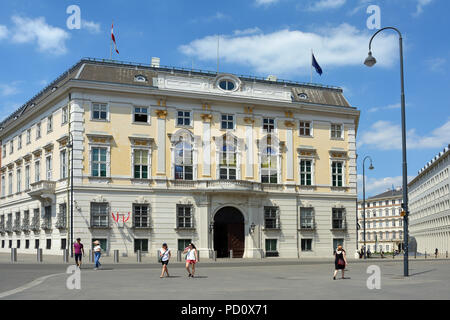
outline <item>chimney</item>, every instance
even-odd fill
[[[156,57],[152,57],[151,64],[152,67],[159,68],[160,66],[160,58]]]

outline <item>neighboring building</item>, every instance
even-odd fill
[[[436,248],[442,253],[450,249],[450,178],[449,174],[450,168],[450,144],[445,149],[436,156],[423,168],[419,171],[417,176],[410,182],[408,191],[410,216],[409,217],[409,230],[411,237],[414,237],[417,244],[417,251],[421,253],[434,253]]]
[[[74,238],[80,237],[88,245],[95,239],[100,241],[105,251],[119,250],[124,254],[133,254],[137,249],[154,256],[164,241],[172,248],[182,250],[192,240],[205,258],[217,251],[219,257],[226,257],[232,249],[235,257],[255,258],[262,255],[292,258],[314,256],[328,258],[339,243],[352,244],[356,242],[356,135],[360,111],[349,105],[339,88],[236,76],[229,74],[160,67],[157,63],[150,66],[83,59],[35,97],[0,124],[0,138],[2,142],[0,220],[4,227],[0,235],[2,253],[17,247],[19,253],[34,253],[36,247],[56,255],[69,246],[70,174],[74,174]],[[73,164],[71,158],[70,136],[73,136]]]
[[[402,196],[402,188],[396,188],[366,199],[366,248],[372,252],[392,252],[396,250],[401,251],[403,248],[403,217],[400,216],[401,212]],[[359,248],[364,247],[363,212],[363,200],[358,200],[358,217],[359,231],[358,240]]]

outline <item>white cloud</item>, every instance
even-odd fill
[[[8,38],[7,37],[9,32],[7,27],[3,25],[0,25],[0,40]]]
[[[311,58],[311,48],[313,48],[317,60],[326,73],[331,67],[350,66],[363,66],[363,62],[367,54],[368,43],[371,35],[368,30],[360,30],[348,24],[343,24],[334,28],[323,28],[315,33],[298,30],[292,30],[286,29],[270,33],[261,33],[249,35],[241,35],[237,34],[221,36],[220,55],[222,60],[227,63],[231,63],[250,67],[258,73],[282,75],[303,74],[308,74],[310,70]],[[217,57],[217,34],[194,40],[188,44],[180,46],[179,50],[185,55],[205,61],[215,61]],[[383,35],[378,39],[376,55],[381,66],[387,67],[392,65],[396,58],[398,47],[396,34]]]
[[[364,145],[368,145],[372,148],[380,150],[400,150],[402,147],[402,143],[401,126],[388,121],[379,121],[374,123],[368,131],[362,133],[360,138],[358,141],[358,148]],[[425,134],[417,134],[415,129],[411,129],[407,131],[407,149],[419,149],[441,148],[449,143],[450,131],[450,118],[445,124],[438,128],[434,129],[431,133]]]
[[[397,104],[393,104],[381,107],[375,107],[368,110],[368,112],[372,112],[370,113],[386,110],[400,109],[401,108],[401,104],[399,103],[395,103]]]
[[[96,23],[92,21],[81,20],[81,28],[84,29],[85,29],[91,33],[96,34],[100,33],[101,32],[100,23]]]
[[[416,12],[412,15],[417,16],[418,16],[423,13],[423,8],[431,3],[434,0],[417,0]]]
[[[37,43],[39,51],[59,55],[67,52],[66,43],[70,36],[66,31],[60,28],[52,26],[46,23],[45,18],[41,17],[33,19],[19,16],[13,16],[12,20],[15,25],[14,29],[12,31],[12,41],[16,43]]]
[[[214,15],[206,17],[200,18],[191,19],[190,22],[193,23],[200,23],[198,22],[205,23],[209,23],[215,21],[219,21],[224,20],[231,19],[230,16],[227,15],[220,12],[216,12]]]
[[[9,96],[17,94],[19,91],[19,90],[16,85],[16,83],[12,83],[14,84],[0,84],[0,96],[5,97],[5,96]]]
[[[321,11],[331,9],[335,9],[343,6],[346,2],[346,0],[321,0],[319,1],[315,1],[314,4],[310,5],[307,10],[310,11]]]
[[[374,178],[370,176],[372,171],[366,170],[366,175],[365,180],[366,199],[375,196],[388,190],[391,190],[393,185],[394,188],[401,187],[403,180],[402,176],[388,177],[378,178]],[[363,186],[363,178],[362,174],[358,174],[357,178],[358,180],[358,191],[360,198],[362,198]],[[413,176],[408,176],[408,183],[415,177]],[[375,160],[374,158],[374,162],[375,172],[377,170]]]
[[[445,58],[433,58],[435,59],[430,59],[426,61],[426,63],[431,71],[436,72],[441,72],[441,73],[445,71],[445,68],[442,68],[446,65],[447,61]]]
[[[242,30],[234,30],[233,33],[236,36],[249,35],[259,33],[263,32],[262,31],[260,28],[256,27],[252,28],[250,28]]]
[[[266,6],[278,3],[280,1],[278,0],[255,0],[255,4],[258,6]]]

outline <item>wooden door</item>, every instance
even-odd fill
[[[244,244],[245,238],[244,233],[244,226],[243,222],[238,224],[229,224],[228,227],[228,248],[233,251],[233,258],[242,258],[244,253],[245,243]]]

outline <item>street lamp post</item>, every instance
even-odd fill
[[[407,179],[407,166],[406,143],[406,126],[405,105],[404,82],[403,46],[403,40],[401,32],[397,28],[391,27],[386,27],[377,31],[370,40],[369,45],[369,54],[364,63],[366,66],[371,67],[376,64],[376,59],[372,56],[371,45],[375,36],[382,31],[388,29],[396,31],[399,36],[400,60],[401,95],[401,111],[402,133],[402,144],[403,184],[403,202],[402,207],[403,211],[402,213],[404,221],[404,275],[405,277],[409,276],[409,265],[408,258],[409,260],[408,239],[409,238],[408,231],[408,219],[409,215],[408,206]]]
[[[370,156],[366,156],[363,160],[363,240],[364,246],[363,244],[364,255],[364,259],[367,259],[366,248],[366,219],[365,206],[366,208],[365,201],[365,161],[368,159],[370,159],[370,165],[369,169],[373,171],[374,167],[372,163],[372,159]]]

